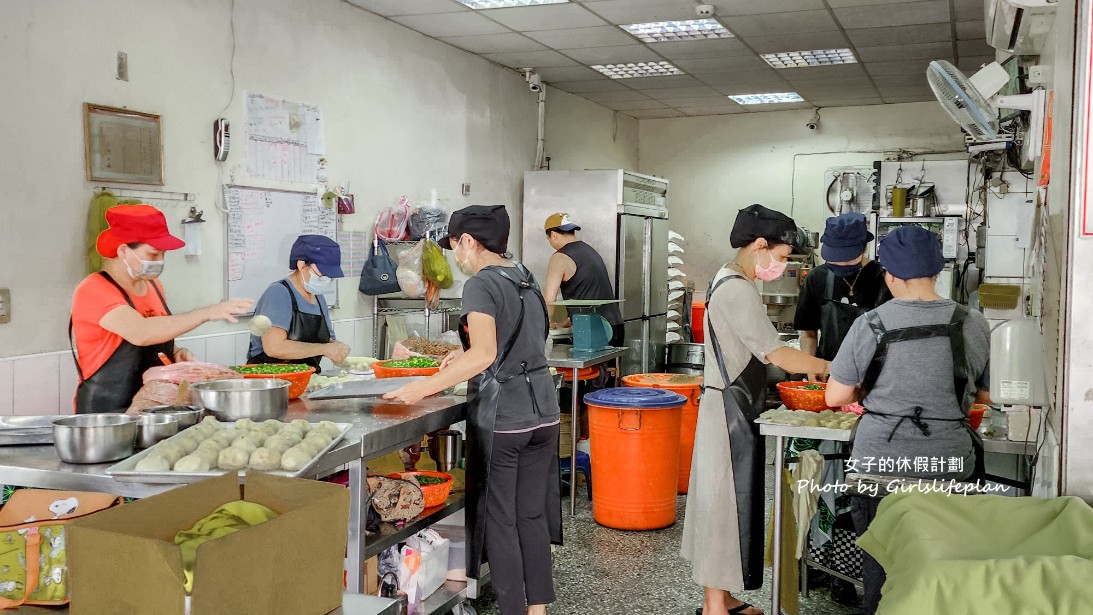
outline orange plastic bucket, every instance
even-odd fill
[[[688,400],[682,409],[680,436],[679,470],[677,490],[679,494],[686,494],[688,489],[701,392],[703,380],[702,376],[665,373],[648,373],[626,376],[622,379],[624,386],[667,389],[685,396]]]
[[[691,308],[691,327],[693,343],[704,343],[704,328],[705,306],[704,302],[697,301],[693,301]]]
[[[597,365],[585,368],[578,369],[578,380],[582,382],[594,379],[600,375],[600,369]],[[566,382],[572,382],[573,376],[572,369],[562,369],[563,379]]]
[[[625,530],[649,530],[667,527],[675,523],[679,457],[680,424],[682,409],[687,400],[683,395],[663,389],[636,387],[604,389],[587,394],[583,399],[589,411],[593,492],[593,517],[596,522],[607,527]]]

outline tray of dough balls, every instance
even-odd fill
[[[221,475],[230,471],[255,470],[288,477],[304,477],[312,466],[343,439],[352,424],[324,421],[314,424],[300,418],[287,423],[272,419],[260,422],[244,419],[233,422],[221,422],[210,416],[193,426],[151,447],[108,468],[105,472],[122,482],[161,483],[189,483]]]

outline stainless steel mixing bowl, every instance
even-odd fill
[[[54,446],[60,458],[67,463],[79,463],[86,464],[110,462],[133,455],[137,431],[137,418],[131,415],[112,413],[100,413],[98,414],[83,414],[56,419],[53,423]]]
[[[288,412],[288,396],[289,382],[279,379],[240,379],[211,381],[194,384],[191,388],[196,394],[200,405],[222,421],[233,421],[245,418],[257,421],[284,418]]]

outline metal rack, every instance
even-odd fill
[[[422,299],[410,299],[403,296],[392,295],[374,297],[373,306],[373,356],[378,357],[381,350],[381,330],[385,327],[385,323],[381,323],[380,316],[393,315],[423,314],[425,323],[425,335],[427,336],[430,329],[431,316],[435,314],[447,314],[456,313],[461,310],[462,299],[454,298],[440,299],[440,307],[436,309],[429,308]]]

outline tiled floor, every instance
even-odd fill
[[[556,551],[554,573],[557,601],[547,609],[551,615],[692,615],[701,604],[702,590],[691,581],[690,563],[679,556],[682,532],[685,496],[679,496],[676,524],[661,531],[628,532],[609,529],[594,523],[591,513],[591,503],[585,498],[579,499],[577,516],[568,516],[568,498],[563,498],[565,547]],[[859,611],[833,603],[826,590],[812,590],[809,599],[801,598],[800,611],[801,615],[848,615]],[[740,598],[769,612],[771,576],[768,568],[763,590],[741,593]],[[479,615],[497,615],[498,611],[488,588],[483,596],[473,603]],[[771,480],[773,473],[768,469],[768,503],[771,499]]]

